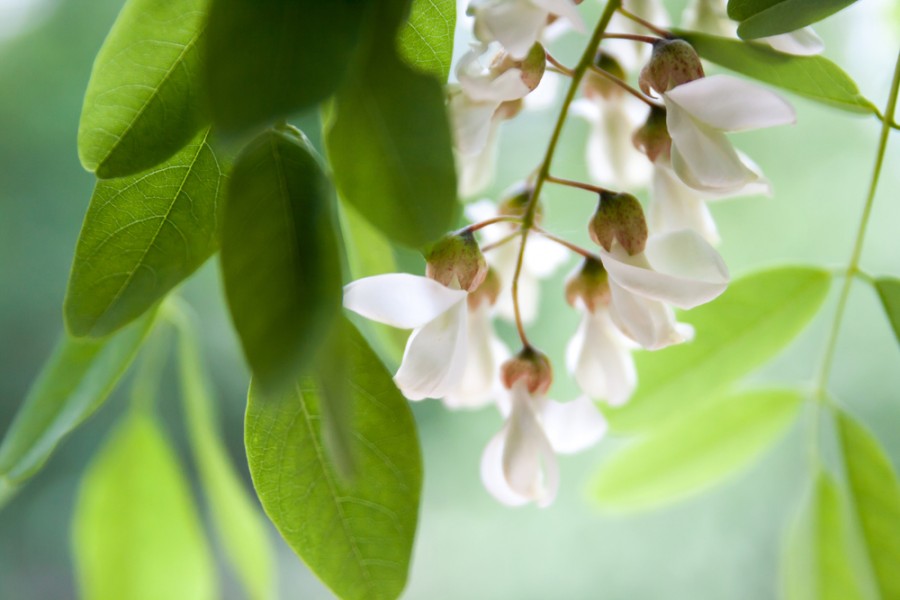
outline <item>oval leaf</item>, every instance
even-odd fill
[[[837,108],[857,113],[878,114],[878,110],[871,102],[861,95],[855,82],[836,64],[821,56],[796,56],[784,54],[765,45],[686,31],[676,31],[676,35],[692,44],[701,57],[731,70],[818,102]]]
[[[437,77],[442,82],[447,82],[450,72],[456,22],[456,0],[414,0],[411,7],[409,19],[399,31],[398,40],[398,48],[401,56],[408,64]]]
[[[206,121],[201,95],[197,88],[200,69],[200,41],[204,31],[209,0],[185,0],[178,2],[161,2],[157,0],[128,0],[96,57],[85,97],[78,134],[79,156],[84,167],[102,178],[125,176],[150,168],[167,159],[180,149],[202,128]]]
[[[224,182],[223,167],[209,143],[206,129],[168,161],[151,170],[124,178],[98,181],[79,238],[65,300],[66,323],[71,333],[77,336],[103,336],[121,327],[141,315],[202,264],[216,249],[217,210]]]
[[[77,340],[66,337],[61,340],[33,384],[0,445],[0,506],[29,478],[39,471],[59,442],[101,406],[133,360],[151,327],[155,317],[154,311],[115,335],[105,340]]]
[[[85,475],[75,508],[73,531],[76,569],[82,598],[89,600],[127,599],[132,600],[158,600],[164,598],[201,600],[217,598],[213,560],[191,497],[188,483],[181,471],[174,453],[153,419],[148,415],[137,413],[127,417],[96,456]]]
[[[613,456],[601,469],[594,483],[595,494],[603,507],[620,510],[645,509],[674,501],[702,490],[748,464],[782,435],[795,418],[802,401],[799,393],[789,390],[764,390],[746,392],[721,398],[711,405],[685,415],[680,419],[654,432],[637,443]]]
[[[882,278],[875,282],[876,290],[882,303],[896,338],[900,343],[900,280],[893,278]]]
[[[269,388],[289,385],[305,368],[326,336],[339,311],[342,293],[334,217],[333,190],[307,139],[295,129],[284,129],[267,131],[250,144],[238,158],[228,186],[223,221],[221,260],[225,290],[230,312],[248,362],[259,383]]]
[[[872,566],[877,586],[883,599],[900,598],[900,570],[896,569],[900,561],[900,486],[891,463],[876,439],[863,427],[846,414],[840,413],[837,420],[845,470],[849,482],[857,519],[860,524],[868,558]]]
[[[737,33],[744,38],[758,38],[792,32],[817,22],[853,4],[857,0],[729,0],[727,9],[729,17],[740,22]]]
[[[341,478],[326,453],[322,435],[322,388],[311,378],[303,378],[293,391],[279,396],[264,397],[255,385],[251,387],[246,420],[245,438],[251,474],[263,507],[290,546],[339,597],[346,600],[398,598],[405,584],[416,525],[422,473],[422,467],[415,426],[409,406],[394,385],[391,377],[357,332],[353,332],[346,360],[349,377],[352,451],[355,459],[356,477],[349,481]]]
[[[829,288],[830,276],[826,270],[801,267],[786,267],[754,274],[735,281],[721,297],[714,302],[681,314],[680,319],[696,328],[694,341],[655,352],[643,352],[636,355],[640,382],[637,391],[628,404],[618,409],[604,409],[611,427],[616,432],[638,432],[661,425],[671,418],[713,397],[728,385],[768,361],[793,340],[819,310]]]

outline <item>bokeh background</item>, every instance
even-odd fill
[[[502,423],[497,412],[449,413],[434,401],[415,405],[426,466],[420,526],[406,599],[761,599],[778,597],[782,539],[808,480],[802,420],[757,463],[708,492],[656,511],[625,515],[605,514],[592,504],[586,486],[591,474],[622,441],[611,438],[580,456],[561,458],[562,486],[557,502],[549,509],[501,507],[483,490],[477,473],[481,450]],[[4,431],[62,330],[61,304],[78,231],[94,181],[78,164],[75,141],[81,102],[92,61],[121,4],[121,0],[0,0],[0,432]],[[713,209],[723,240],[721,250],[735,276],[770,265],[801,263],[839,267],[847,261],[874,158],[878,121],[831,110],[791,96],[800,118],[796,126],[733,136],[737,144],[758,162],[775,186],[775,198],[749,198],[717,203]],[[0,514],[0,599],[65,599],[77,597],[69,539],[70,520],[79,480],[89,460],[127,404],[123,384],[101,411],[63,443],[48,465]],[[872,290],[856,284],[840,340],[831,391],[879,435],[894,462],[900,465],[900,352]],[[827,44],[826,54],[856,78],[864,95],[883,107],[900,41],[900,11],[892,0],[866,0],[815,27]],[[233,459],[249,484],[242,447],[242,419],[248,377],[222,302],[216,262],[212,260],[183,286],[183,294],[201,315],[207,364],[215,383],[223,428]],[[900,274],[900,138],[889,149],[862,264],[870,274]],[[544,150],[554,115],[554,109],[525,113],[504,128],[497,184],[485,195],[491,197],[532,170]],[[577,393],[562,372],[563,349],[578,320],[562,298],[562,281],[575,259],[546,284],[533,339],[555,360],[558,376],[551,395],[562,400]],[[753,377],[765,381],[807,386],[818,363],[834,306],[834,293],[822,313],[783,355]],[[586,244],[585,224],[595,205],[590,195],[548,185],[546,228]],[[332,596],[270,530],[279,555],[279,587],[283,598],[320,599]],[[558,175],[584,178],[585,124],[572,120],[555,165]],[[160,405],[170,435],[187,458],[180,404],[171,367],[163,384]],[[571,63],[584,40],[574,35],[560,41],[554,53]],[[241,598],[236,582],[223,564],[223,598]],[[582,9],[588,19],[600,12],[597,0],[585,0]],[[685,2],[667,3],[676,21]]]

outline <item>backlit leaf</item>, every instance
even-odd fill
[[[758,38],[792,32],[819,21],[853,4],[857,0],[729,0],[727,9],[729,17],[740,22],[737,33],[745,38]]]
[[[442,82],[446,82],[450,72],[456,21],[456,0],[414,0],[411,7],[409,19],[400,30],[398,38],[398,47],[401,55],[409,64],[434,75]]]
[[[875,282],[876,290],[882,303],[898,342],[900,342],[900,280],[893,278],[882,278]]]

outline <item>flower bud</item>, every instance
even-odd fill
[[[470,292],[467,299],[469,308],[473,310],[479,307],[482,303],[486,303],[490,306],[494,305],[496,302],[501,290],[501,281],[495,269],[489,267],[482,283],[476,289]]]
[[[654,163],[659,156],[669,156],[672,141],[667,129],[665,108],[653,106],[645,123],[633,134],[632,141],[636,148],[643,153]]]
[[[578,271],[571,276],[566,283],[565,291],[567,300],[570,305],[576,306],[579,299],[590,312],[594,312],[598,307],[608,305],[610,301],[610,290],[608,280],[608,275],[602,263],[598,260],[586,257]]]
[[[507,361],[501,366],[501,379],[506,389],[511,389],[515,383],[521,380],[525,381],[529,393],[537,395],[546,394],[552,382],[552,368],[548,358],[542,353],[530,347],[525,347],[518,355]]]
[[[458,284],[460,289],[470,292],[479,287],[484,280],[488,271],[486,261],[471,231],[464,230],[460,233],[451,233],[444,236],[433,246],[426,259],[426,275],[431,278],[448,287],[454,287]]]
[[[617,240],[625,249],[629,255],[634,255],[643,251],[648,237],[648,230],[642,207],[637,199],[632,194],[605,192],[600,195],[598,207],[589,224],[589,233],[593,241],[610,252],[613,242]]]
[[[524,182],[520,182],[507,189],[499,203],[498,208],[498,214],[503,216],[522,217],[524,216],[533,193],[533,186]],[[535,211],[535,223],[540,223],[543,216],[543,206],[539,201]]]
[[[642,91],[651,96],[651,88],[661,94],[666,92],[679,85],[704,77],[704,72],[699,56],[689,43],[681,39],[667,40],[662,39],[654,43],[653,52],[650,59],[640,73],[639,84]]]
[[[592,99],[601,98],[608,99],[621,96],[625,91],[617,84],[609,79],[602,76],[592,70],[588,70],[585,74],[584,81],[584,92],[585,96]],[[598,68],[622,80],[626,79],[626,74],[620,63],[610,54],[600,49],[595,57],[594,65]]]
[[[515,60],[508,54],[504,52],[498,55],[491,67],[491,71],[496,77],[510,69],[515,68],[520,69],[522,74],[521,77],[524,84],[532,91],[537,87],[541,80],[545,71],[546,65],[546,51],[540,43],[535,43],[523,60]]]

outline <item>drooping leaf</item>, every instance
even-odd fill
[[[65,315],[68,328],[76,336],[102,336],[116,330],[141,315],[201,265],[216,249],[217,212],[224,185],[225,167],[210,146],[208,130],[204,130],[168,161],[148,171],[122,178],[98,181],[80,235],[65,300]]]
[[[84,167],[102,178],[119,177],[143,171],[167,159],[184,146],[205,124],[206,118],[198,81],[201,68],[200,52],[210,0],[184,0],[176,3],[157,0],[128,0],[97,55],[85,97],[78,134],[79,156]]]
[[[682,498],[706,488],[748,464],[777,439],[794,420],[802,401],[801,395],[791,390],[758,390],[721,397],[708,406],[686,413],[677,420],[657,430],[615,455],[601,467],[594,483],[595,494],[602,506],[618,510],[646,509]]]
[[[881,278],[875,282],[875,287],[890,322],[896,338],[900,343],[900,280],[893,278]]]
[[[353,451],[357,467],[354,479],[343,479],[338,475],[324,447],[321,427],[323,398],[321,388],[312,377],[303,378],[293,390],[280,396],[263,396],[255,385],[251,386],[246,422],[245,439],[252,478],[264,508],[287,542],[338,597],[348,600],[397,598],[405,585],[416,524],[422,473],[422,467],[414,421],[405,399],[400,395],[388,373],[358,334],[353,332],[347,359],[349,379]]]
[[[368,15],[370,0],[212,0],[207,47],[206,82],[212,115],[216,123],[228,129],[239,129],[254,125],[270,123],[276,119],[315,105],[333,94],[343,80],[355,53],[362,24]]]
[[[786,550],[784,580],[785,600],[854,600],[866,598],[855,570],[856,563],[851,539],[852,523],[849,519],[849,510],[843,493],[831,476],[824,472],[819,472],[796,520],[791,529]]]
[[[203,370],[193,326],[186,313],[180,311],[178,315],[179,333],[179,362],[181,385],[191,445],[214,526],[217,530],[226,555],[235,570],[248,598],[252,600],[266,600],[274,597],[275,581],[275,561],[267,535],[264,518],[255,502],[251,498],[231,462],[220,434],[214,425],[215,413],[209,385]]]
[[[891,463],[876,439],[862,426],[845,413],[839,413],[837,421],[845,470],[850,486],[850,491],[867,553],[881,598],[900,598],[900,570],[896,569],[900,561],[900,485]]]
[[[334,192],[308,140],[299,131],[286,127],[261,134],[239,156],[228,184],[223,219],[221,261],[225,291],[232,319],[239,335],[245,356],[258,382],[270,389],[291,384],[299,373],[303,372],[326,336],[340,309],[342,291],[332,203]]]
[[[398,46],[400,54],[410,65],[436,76],[441,82],[446,82],[450,72],[456,21],[456,0],[413,0],[409,18],[400,31],[398,37]]]
[[[0,505],[42,467],[62,438],[73,430],[102,405],[132,361],[150,329],[155,317],[154,311],[113,336],[102,340],[78,340],[66,337],[61,340],[36,379],[0,445]]]
[[[762,44],[691,32],[675,30],[677,35],[692,44],[701,57],[736,72],[832,107],[858,113],[878,114],[877,108],[859,92],[858,86],[838,65],[821,56],[795,56],[782,53]]]
[[[803,267],[785,267],[752,274],[733,282],[722,296],[714,302],[683,313],[679,316],[680,320],[693,325],[695,333],[694,341],[655,352],[643,352],[636,355],[639,377],[639,386],[629,403],[619,409],[604,409],[613,431],[632,433],[660,426],[668,420],[714,397],[729,384],[760,366],[778,353],[803,329],[820,308],[829,287],[830,277],[826,270]]]
[[[744,38],[758,38],[792,32],[817,22],[853,4],[857,0],[729,0],[727,9],[729,17],[740,22],[737,33]]]
[[[85,600],[127,599],[132,600],[158,600],[164,598],[201,600],[217,598],[214,564],[188,485],[172,449],[153,418],[143,413],[137,412],[128,416],[102,448],[86,472],[76,504],[73,525],[73,536],[76,568],[81,596]]]

